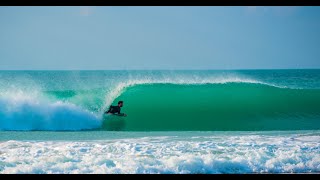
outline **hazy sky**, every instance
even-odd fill
[[[0,69],[4,70],[11,69],[47,70],[72,69],[167,69],[171,70],[178,69],[255,69],[278,68],[320,68],[320,7],[84,7],[76,6],[74,7],[0,7]]]

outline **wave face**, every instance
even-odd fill
[[[281,88],[260,84],[238,83],[228,83],[224,84],[183,85],[171,84],[152,84],[136,85],[128,88],[114,101],[125,100],[125,104],[122,111],[128,113],[128,116],[114,121],[117,128],[122,128],[125,130],[142,131],[171,130],[176,131],[180,130],[187,131],[204,131],[221,130],[225,131],[229,130],[233,131],[254,130],[297,130],[320,129],[320,90],[293,89]],[[110,119],[108,127],[112,126]]]
[[[111,130],[134,131],[211,131],[215,130],[222,131],[229,130],[233,131],[258,130],[316,130],[320,128],[319,122],[320,116],[320,70],[300,70],[292,71],[280,70],[278,71],[29,71],[0,71],[0,130],[50,130],[54,131],[75,130]],[[121,111],[129,115],[125,118],[121,117],[103,116],[103,112],[112,104],[116,104],[118,100],[123,100],[125,104]]]

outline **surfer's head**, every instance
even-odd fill
[[[119,107],[122,107],[123,105],[123,101],[119,101],[118,104]]]

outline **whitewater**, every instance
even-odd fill
[[[154,174],[163,173],[167,174],[174,173],[182,174],[191,173],[232,173],[320,173],[320,148],[319,131],[314,132],[303,132],[243,133],[224,133],[196,132],[192,133],[188,132],[154,133],[109,133],[103,134],[95,132],[94,136],[99,136],[99,140],[88,140],[88,137],[82,137],[86,140],[79,140],[79,137],[68,137],[69,140],[44,140],[38,137],[37,140],[16,140],[2,141],[0,144],[0,173],[103,173],[150,173]],[[45,138],[56,135],[48,133]],[[40,135],[34,132],[33,136]],[[18,135],[15,136],[21,138],[22,134]],[[68,133],[72,136],[76,135]]]
[[[207,173],[320,173],[320,70],[273,70],[193,71],[0,71],[0,173]],[[125,118],[108,116],[102,114],[111,104],[115,104],[120,100],[125,101],[122,111],[129,115]]]

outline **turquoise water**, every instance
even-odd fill
[[[312,89],[296,89],[280,88],[263,84],[243,83],[229,83],[225,84],[182,85],[168,84],[147,84],[130,87],[117,98],[116,101],[126,99],[126,107],[122,109],[130,115],[124,118],[114,117],[114,121],[109,120],[107,116],[105,122],[111,122],[103,127],[104,129],[113,125],[118,125],[122,130],[141,131],[169,130],[174,131],[251,131],[274,130],[309,130],[320,129],[320,90]],[[118,124],[112,124],[112,122],[122,122],[122,127]]]
[[[320,173],[320,70],[240,70],[236,71],[0,71],[0,173],[311,173]],[[119,99],[124,101],[123,111],[128,117],[115,117],[102,114],[112,104],[116,104]]]

